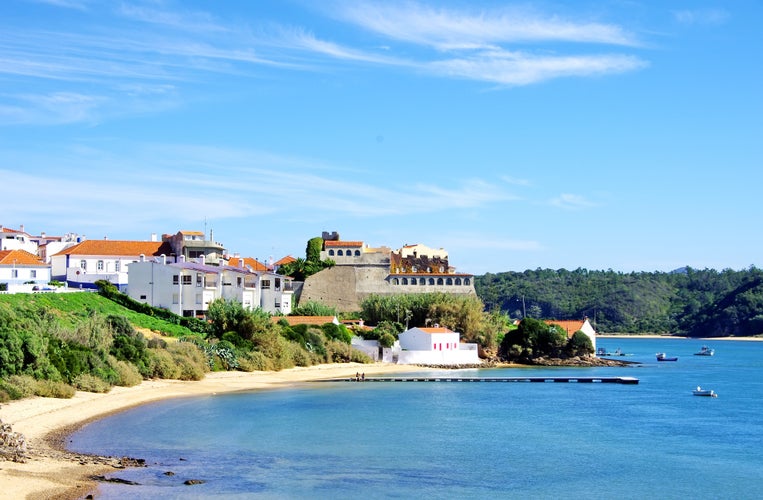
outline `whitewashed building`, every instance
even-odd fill
[[[273,273],[252,271],[239,267],[225,266],[214,266],[205,264],[202,257],[199,262],[186,262],[181,256],[180,261],[171,263],[164,257],[139,260],[129,264],[129,282],[126,293],[135,300],[152,306],[166,309],[178,315],[201,317],[205,316],[210,303],[217,299],[231,300],[239,303],[246,309],[260,308],[272,314],[287,314],[291,312],[293,294],[290,279]]]
[[[37,251],[37,242],[33,240],[32,236],[25,231],[23,224],[19,230],[12,229],[0,225],[0,250],[23,250],[31,254],[36,255]]]
[[[128,264],[139,261],[141,256],[158,257],[171,254],[172,248],[168,242],[146,241],[100,240],[85,240],[51,256],[51,271],[53,279],[66,282],[69,288],[96,289],[95,281],[107,280],[117,287],[121,291],[125,291],[128,284]]]
[[[478,347],[476,343],[460,343],[460,334],[443,327],[436,326],[434,327],[417,327],[411,328],[399,334],[397,342],[393,351],[393,355],[397,360],[397,364],[457,365],[468,365],[479,364]]]
[[[50,266],[41,261],[38,257],[24,250],[2,250],[0,253],[0,284],[4,284],[3,288],[7,291],[12,293],[17,292],[30,292],[46,288],[51,279],[51,270]]]

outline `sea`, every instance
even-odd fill
[[[627,367],[479,369],[420,373],[428,377],[636,377],[638,385],[599,383],[461,382],[309,382],[290,388],[167,400],[135,408],[91,423],[70,436],[69,449],[78,452],[144,458],[148,467],[115,470],[108,477],[132,481],[137,485],[102,483],[95,498],[370,499],[602,498],[763,499],[763,342],[664,338],[599,338],[597,346],[630,354],[619,359],[637,363]],[[698,386],[716,391],[718,398],[696,397],[691,393]],[[712,357],[694,355],[705,343],[716,350]],[[676,362],[656,362],[656,352],[679,357]],[[201,480],[201,484],[185,485],[188,480]]]

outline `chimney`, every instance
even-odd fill
[[[20,227],[20,232],[25,232],[25,229],[23,224],[21,224]]]
[[[153,242],[157,242],[157,233],[151,233],[150,241]]]
[[[161,263],[162,265],[166,265],[167,263],[167,259],[165,254],[161,254]]]
[[[203,265],[207,262],[204,261],[206,261],[205,257],[206,257],[203,253],[199,258],[200,263]]]
[[[139,262],[145,262],[145,254],[140,254],[139,257]]]

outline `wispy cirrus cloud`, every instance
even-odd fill
[[[728,11],[721,9],[701,9],[691,10],[690,9],[674,11],[673,14],[674,18],[680,23],[685,24],[716,25],[725,23],[730,18],[730,14]]]
[[[392,2],[375,3],[362,1],[348,3],[339,12],[339,16],[361,27],[389,38],[433,47],[444,50],[496,48],[499,44],[523,42],[565,42],[634,46],[639,45],[637,38],[618,25],[586,21],[578,22],[521,8],[469,9],[460,10],[440,8],[414,3],[397,4]]]
[[[597,204],[587,199],[583,196],[569,193],[562,193],[558,197],[551,199],[549,203],[553,206],[568,210],[574,210],[595,207]]]

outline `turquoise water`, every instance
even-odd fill
[[[763,343],[735,341],[712,342],[717,354],[711,357],[692,356],[704,342],[684,339],[599,339],[599,345],[611,351],[619,347],[642,365],[623,368],[537,368],[458,371],[463,376],[635,376],[640,385],[555,383],[313,383],[290,389],[174,400],[143,406],[90,424],[72,436],[71,450],[145,458],[150,467],[117,471],[113,476],[140,482],[140,486],[103,484],[99,498],[375,498],[760,498],[763,481]],[[694,397],[690,391],[698,385],[717,391],[719,398]],[[654,354],[662,350],[679,361],[657,363]],[[205,484],[184,486],[185,479],[203,479]]]

